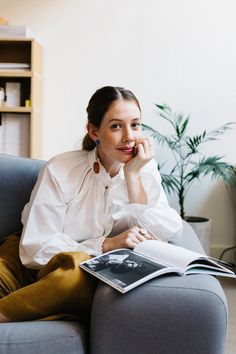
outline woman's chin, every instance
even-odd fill
[[[124,154],[120,155],[121,154],[114,156],[113,159],[114,162],[117,161],[115,162],[120,163],[124,164],[131,160],[133,158],[133,154]]]
[[[123,163],[126,163],[130,161],[133,157],[133,155],[129,155],[125,156],[125,158],[123,159]]]

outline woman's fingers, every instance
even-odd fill
[[[141,242],[148,240],[155,239],[143,228],[141,228],[137,226],[134,226],[118,235],[106,239],[103,244],[104,245],[103,250],[107,252],[114,249],[123,248],[128,248],[132,249],[138,244]]]
[[[132,228],[132,232],[134,237],[136,238],[135,241],[137,243],[152,239],[154,238],[150,235],[148,233],[146,229],[135,226],[136,227]]]
[[[128,174],[132,172],[139,173],[139,172],[154,156],[154,147],[153,142],[151,138],[143,138],[141,139],[137,139],[135,143],[135,149],[134,147],[135,153],[133,158],[132,158],[125,164],[124,169],[125,173]]]
[[[137,154],[138,152],[143,158],[150,159],[154,156],[154,150],[153,139],[148,137],[149,138],[139,139],[136,143]]]

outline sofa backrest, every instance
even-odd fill
[[[46,162],[44,161],[38,160],[3,154],[0,154],[0,240],[9,235],[21,229],[22,228],[21,219],[21,213],[25,205],[29,200],[31,192],[36,182],[40,170]]]

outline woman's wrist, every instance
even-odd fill
[[[102,253],[104,253],[108,252],[112,250],[111,243],[112,245],[112,241],[111,238],[105,238],[102,245]]]
[[[134,179],[139,177],[139,174],[140,170],[137,170],[137,171],[133,169],[130,169],[127,164],[127,167],[125,164],[124,168],[124,172],[125,178],[131,178],[129,179],[133,178]]]
[[[142,181],[140,176],[139,173],[133,172],[127,172],[129,173],[125,173],[125,177],[127,188],[129,200],[130,203],[147,204],[147,200],[148,201],[146,193],[143,187]]]
[[[139,177],[140,173],[139,173],[140,171],[139,170],[137,171],[133,169],[125,168],[124,166],[124,173],[125,177],[131,178],[135,178]]]
[[[124,176],[126,181],[127,187],[128,189],[132,189],[132,187],[137,188],[137,187],[139,188],[141,184],[142,184],[140,175],[139,171],[137,172],[133,170],[129,171],[124,169]]]

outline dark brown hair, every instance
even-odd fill
[[[88,115],[88,123],[91,123],[94,127],[99,128],[105,114],[108,110],[114,101],[122,99],[130,101],[134,101],[137,105],[141,113],[141,109],[138,100],[132,92],[121,87],[106,86],[99,89],[94,93],[89,102],[86,110]],[[96,145],[94,141],[90,137],[88,132],[83,139],[82,145],[82,149],[90,151],[94,149]]]

